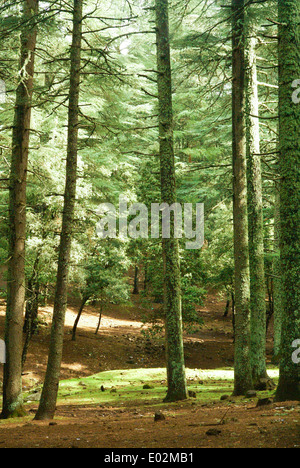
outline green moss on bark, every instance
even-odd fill
[[[292,400],[300,400],[300,365],[292,359],[294,341],[300,339],[300,257],[299,253],[300,231],[300,213],[299,209],[300,195],[300,105],[292,101],[292,82],[300,77],[300,6],[298,0],[283,1],[279,0],[278,6],[280,22],[279,31],[279,142],[280,162],[279,160],[281,183],[280,191],[281,253],[281,267],[283,283],[283,300],[280,375],[276,397],[277,401]]]
[[[182,329],[181,293],[180,280],[180,268],[179,261],[178,240],[174,238],[174,225],[171,221],[171,234],[170,239],[163,239],[164,279],[164,302],[166,337],[166,353],[168,384],[168,392],[165,401],[174,401],[187,399]],[[156,27],[157,49],[158,83],[159,117],[160,170],[161,174],[161,201],[170,205],[176,202],[176,187],[174,153],[173,132],[172,87],[169,35],[168,0],[156,0]]]

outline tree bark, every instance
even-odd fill
[[[101,304],[100,308],[100,312],[98,322],[95,333],[97,335],[101,324],[103,309],[103,305]]]
[[[172,222],[170,239],[163,239],[162,244],[164,267],[164,301],[166,340],[166,355],[168,390],[165,401],[175,401],[187,399],[187,393],[185,371],[182,326],[181,294],[178,240],[174,238],[174,226]],[[158,75],[159,123],[160,162],[161,182],[161,201],[170,205],[176,202],[176,191],[173,132],[172,87],[171,66],[169,36],[168,0],[155,0],[156,18],[157,59]]]
[[[138,281],[139,268],[136,264],[135,266],[134,277],[134,282],[133,293],[134,295],[138,295],[139,293],[139,279]]]
[[[235,362],[234,366],[235,374],[234,395],[243,395],[253,387],[250,359],[250,278],[248,228],[246,157],[245,104],[245,34],[244,25],[245,21],[244,8],[244,0],[232,0],[232,69],[233,73],[232,106],[233,146],[233,207],[234,229],[234,252],[235,274]]]
[[[32,337],[37,330],[37,326],[39,303],[40,287],[38,275],[39,262],[41,253],[39,249],[34,263],[32,276],[28,282],[29,297],[27,298],[26,307],[25,319],[23,329],[23,333],[25,333],[25,341],[23,346],[22,359],[22,367],[24,368],[29,347],[30,342]]]
[[[280,355],[281,333],[282,321],[282,309],[283,305],[282,296],[283,291],[281,270],[280,253],[280,188],[278,182],[275,187],[275,202],[274,225],[274,250],[278,256],[274,260],[274,264],[273,268],[274,272],[274,333],[273,360],[273,362],[277,364],[279,363]]]
[[[75,341],[76,339],[76,333],[78,324],[85,306],[89,298],[88,296],[85,296],[82,301],[81,305],[76,318],[74,324],[72,331],[72,341]]]
[[[278,0],[278,12],[280,20],[279,31],[279,160],[281,187],[280,191],[281,253],[281,264],[283,287],[283,300],[280,372],[279,382],[276,394],[276,401],[296,400],[300,402],[300,367],[298,362],[293,359],[294,348],[293,343],[300,338],[300,260],[299,255],[300,235],[300,213],[299,209],[300,199],[299,191],[300,177],[300,105],[292,100],[293,89],[292,85],[294,80],[300,78],[300,6],[298,0]]]
[[[20,81],[17,88],[12,141],[12,152],[10,182],[9,209],[9,251],[6,322],[5,331],[6,353],[6,363],[4,367],[2,418],[22,416],[24,412],[22,398],[22,385],[21,381],[22,361],[23,318],[25,301],[25,250],[26,228],[26,192],[28,159],[33,86],[34,65],[37,30],[35,19],[38,12],[38,0],[25,0],[23,6],[23,21],[26,25],[21,32],[20,67]]]
[[[82,25],[82,16],[83,0],[74,0],[73,17],[73,36],[71,50],[71,58],[68,125],[68,137],[66,179],[63,216],[59,256],[56,289],[55,293],[52,328],[47,369],[39,407],[35,419],[38,420],[53,419],[56,405],[63,348],[65,315],[67,306],[67,295],[69,264],[70,258],[76,194],[77,168],[78,134],[80,77],[81,55]]]
[[[251,337],[251,364],[254,389],[259,383],[259,381],[267,376],[266,365],[266,295],[265,276],[264,253],[264,235],[263,212],[262,189],[262,178],[260,148],[259,105],[256,60],[256,49],[257,39],[255,34],[255,30],[250,19],[247,34],[246,61],[245,65],[246,73],[246,94],[247,116],[247,155],[248,169],[247,173],[248,177],[248,210],[249,244],[250,278]]]

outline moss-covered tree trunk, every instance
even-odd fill
[[[246,149],[245,95],[245,29],[244,0],[232,0],[232,70],[233,74],[232,91],[232,115],[233,137],[233,207],[234,229],[234,252],[235,274],[235,349],[234,368],[235,374],[234,395],[242,395],[252,388],[252,377],[250,359],[250,276],[248,230]]]
[[[300,5],[298,0],[278,0],[279,26],[279,141],[281,189],[280,188],[281,256],[283,291],[282,328],[281,345],[280,377],[276,395],[276,401],[295,400],[300,400],[300,364],[292,357],[295,350],[293,346],[294,342],[300,339],[300,257],[299,253],[300,243],[300,138],[300,105],[292,99],[293,87],[293,81],[300,78]]]
[[[249,19],[247,30],[246,52],[245,57],[246,80],[247,144],[248,218],[249,240],[250,283],[251,333],[251,364],[254,389],[259,383],[260,379],[267,377],[266,366],[266,296],[265,277],[264,254],[264,236],[261,163],[260,146],[259,105],[256,60],[256,48],[257,40],[254,27],[253,22]]]
[[[166,342],[166,352],[168,391],[165,401],[171,401],[187,399],[187,394],[184,359],[182,327],[181,294],[178,240],[174,238],[174,225],[172,222],[170,239],[163,239],[164,279],[164,299]],[[158,79],[159,119],[159,135],[161,170],[161,202],[171,205],[176,202],[176,189],[173,132],[172,87],[169,33],[168,0],[155,0],[156,16],[156,28]]]
[[[37,31],[36,22],[36,17],[38,10],[38,0],[24,0],[23,5],[23,25],[21,35],[20,64],[20,76],[16,94],[12,142],[12,151],[10,181],[9,212],[9,251],[6,323],[5,331],[6,353],[6,362],[4,369],[2,418],[20,416],[24,414],[22,398],[22,385],[21,381],[22,363],[22,347],[23,319],[25,300],[25,250],[26,228],[26,194],[28,158],[30,134],[33,87],[34,63]]]
[[[275,197],[274,220],[274,244],[275,258],[273,263],[274,279],[274,334],[273,357],[273,362],[278,364],[280,357],[281,331],[282,323],[282,308],[283,304],[282,299],[282,293],[283,289],[282,284],[281,265],[280,256],[280,189],[279,183],[276,183],[275,190]]]
[[[55,295],[51,336],[47,369],[39,407],[35,419],[39,420],[52,419],[54,416],[56,404],[63,348],[64,328],[67,299],[68,275],[71,249],[76,193],[78,140],[79,101],[81,54],[82,26],[82,16],[83,0],[74,0],[73,15],[73,36],[71,50],[71,58],[68,125],[68,136],[66,180],[62,226],[59,254],[57,278]]]

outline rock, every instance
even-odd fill
[[[40,401],[41,396],[41,392],[36,392],[32,394],[25,398],[24,401],[29,402],[35,402]]]
[[[260,379],[256,386],[255,385],[256,390],[260,391],[273,390],[277,387],[276,386],[274,382],[269,378],[263,378],[261,379]]]
[[[156,412],[154,417],[154,421],[161,421],[166,419],[163,413],[159,411],[160,412]]]
[[[211,436],[216,436],[220,435],[222,431],[218,429],[212,428],[213,429],[209,429],[206,433],[206,435]]]
[[[264,399],[259,399],[256,406],[257,407],[265,406],[270,405],[273,403],[273,400],[269,398],[262,398]]]
[[[153,389],[153,387],[151,385],[147,384],[146,383],[143,387],[143,389]]]
[[[245,398],[254,398],[258,395],[257,394],[255,390],[251,390],[247,391],[247,392],[245,396]]]
[[[229,399],[229,395],[222,395],[220,399],[222,401],[228,400]]]

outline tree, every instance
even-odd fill
[[[274,341],[273,358],[274,362],[278,364],[280,357],[281,338],[282,316],[282,297],[283,289],[281,272],[280,249],[280,185],[278,182],[276,185],[275,199],[274,218],[274,248],[275,252],[274,267],[274,334]]]
[[[264,256],[264,232],[263,213],[262,190],[262,177],[260,147],[259,102],[257,78],[256,53],[257,38],[255,25],[249,17],[247,26],[246,57],[245,67],[246,71],[246,95],[247,127],[247,176],[249,243],[250,278],[250,282],[251,333],[251,361],[252,375],[254,387],[258,385],[261,379],[267,377],[266,366],[266,300]]]
[[[103,310],[110,304],[122,304],[129,303],[130,297],[128,279],[126,275],[129,266],[129,262],[124,251],[124,247],[120,241],[112,239],[102,240],[99,245],[95,248],[93,254],[89,254],[84,262],[83,273],[83,280],[80,289],[80,293],[82,300],[72,331],[72,340],[75,341],[78,324],[86,304],[92,301],[97,303],[100,309],[98,325],[96,331],[96,335],[100,326]]]
[[[80,81],[81,53],[83,6],[83,0],[74,0],[73,19],[73,27],[71,53],[69,99],[68,130],[67,161],[66,168],[66,179],[64,199],[64,207],[59,254],[56,286],[50,344],[47,369],[39,407],[35,419],[37,420],[52,419],[54,416],[56,404],[62,355],[63,348],[64,326],[65,316],[67,304],[67,292],[69,267],[73,229],[76,191],[77,173],[78,132],[79,120],[79,103]]]
[[[26,194],[28,159],[30,134],[35,54],[37,31],[36,17],[38,12],[38,0],[24,0],[23,5],[23,10],[19,72],[20,78],[16,93],[12,142],[12,151],[10,175],[9,210],[9,252],[6,323],[5,336],[7,356],[7,361],[4,367],[3,398],[3,407],[1,417],[6,418],[20,416],[24,414],[22,399],[22,386],[21,382],[22,362],[22,344],[23,318],[25,299],[25,250],[26,228]]]
[[[300,286],[299,238],[300,230],[299,192],[300,159],[300,105],[292,97],[294,80],[300,76],[300,6],[297,0],[282,1],[278,0],[279,34],[279,142],[280,192],[280,219],[281,267],[283,286],[282,335],[281,339],[280,374],[276,397],[276,401],[295,400],[300,401],[300,367],[298,362],[294,362],[292,358],[294,350],[294,342],[300,338]]]
[[[235,362],[234,366],[235,374],[234,395],[242,395],[252,387],[252,377],[250,359],[250,277],[248,229],[246,154],[245,97],[245,23],[244,0],[232,0],[232,70],[233,74],[232,95],[233,154],[233,205],[234,227],[234,249],[235,271]]]
[[[172,80],[169,35],[168,0],[155,0],[156,20],[157,62],[157,75],[159,110],[159,142],[161,189],[161,201],[172,206],[176,201],[176,188],[174,154],[172,96]],[[166,350],[168,390],[165,401],[175,401],[187,399],[187,392],[185,372],[182,327],[180,272],[179,259],[178,240],[174,238],[174,223],[172,223],[172,231],[169,239],[162,239],[162,249],[164,265],[164,301],[166,328]]]

